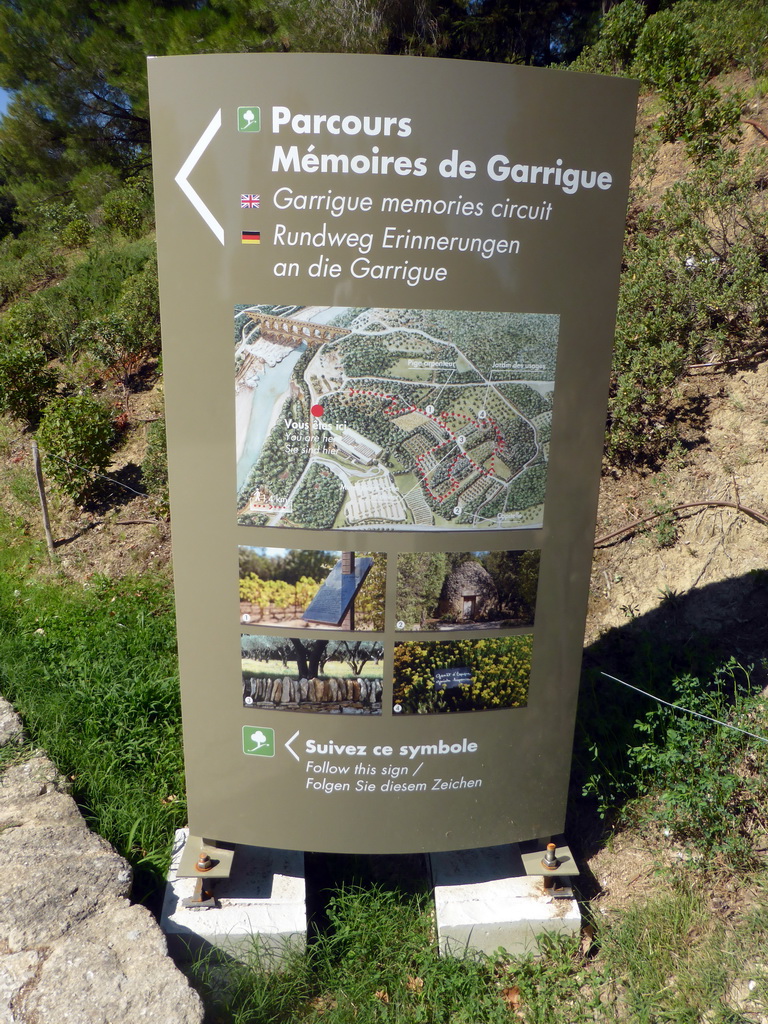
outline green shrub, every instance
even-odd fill
[[[668,419],[665,410],[687,362],[692,361],[697,339],[693,332],[697,309],[691,297],[684,268],[670,251],[666,238],[661,234],[640,233],[631,240],[625,255],[626,265],[620,293],[614,353],[606,453],[609,460],[620,463],[637,460],[655,464],[662,460],[677,436],[676,425]]]
[[[750,834],[754,822],[760,820],[768,792],[765,771],[767,760],[765,749],[750,749],[748,736],[663,705],[654,705],[634,727],[646,740],[628,749],[628,762],[637,777],[640,792],[658,795],[653,814],[673,839],[692,844],[704,855],[720,855],[736,866],[747,867],[752,856]],[[673,702],[701,715],[738,725],[748,731],[763,732],[767,709],[764,700],[749,698],[749,676],[733,659],[716,672],[710,685],[688,674],[673,681]]]
[[[16,239],[5,239],[0,246],[0,302],[9,301],[22,295],[25,291],[47,285],[62,276],[66,270],[66,264],[63,256],[50,242],[36,238],[28,240]]]
[[[61,286],[44,290],[13,303],[3,319],[0,334],[11,343],[19,343],[44,350],[49,358],[67,356],[72,353],[76,331],[80,315],[67,290]]]
[[[101,315],[116,305],[130,277],[141,273],[148,260],[154,256],[155,247],[151,240],[143,240],[102,248],[94,248],[89,251],[86,259],[78,263],[61,286],[71,297],[83,317]]]
[[[103,322],[119,316],[122,325],[119,332],[130,350],[156,353],[159,349],[159,321],[154,244],[147,240],[102,250],[91,250],[62,282],[14,303],[5,314],[0,333],[5,339],[44,349],[50,357],[69,358],[89,349],[91,338],[100,331],[89,327],[88,321]],[[9,279],[5,282],[8,290],[22,290],[24,285]],[[3,262],[0,248],[0,298],[3,286]]]
[[[723,722],[759,736],[768,736],[768,703],[751,682],[750,673],[731,658],[715,657],[705,635],[699,635],[688,651],[680,643],[667,643],[657,629],[652,633],[634,632],[628,648],[625,639],[619,656],[624,665],[623,678],[657,696],[659,701],[634,693],[606,678],[590,680],[586,674],[580,704],[573,774],[581,779],[584,794],[595,798],[600,815],[608,816],[625,806],[628,820],[658,823],[670,839],[691,845],[705,858],[725,859],[738,868],[748,861],[752,839],[760,837],[760,825],[768,795],[768,748],[765,743],[716,723]],[[670,591],[664,599],[672,604],[678,598]],[[603,665],[607,647],[597,665]]]
[[[8,236],[0,242],[0,303],[4,303],[14,298],[19,294],[22,280],[19,270],[20,255],[24,250],[24,243],[17,239]]]
[[[137,372],[147,354],[147,350],[142,338],[134,333],[131,325],[124,315],[119,312],[110,312],[100,317],[84,321],[77,333],[78,350],[86,350],[94,355],[104,369],[106,377],[128,388],[132,378]]]
[[[687,154],[698,162],[717,153],[725,143],[735,144],[739,139],[742,101],[739,96],[722,96],[712,84],[703,84],[686,94],[675,92],[667,95],[668,108],[661,118],[659,124],[662,136],[670,142],[679,137],[685,141]]]
[[[33,426],[37,423],[42,409],[55,393],[57,381],[56,375],[48,366],[44,352],[18,345],[0,347],[0,409]]]
[[[696,15],[691,27],[700,48],[713,72],[719,73],[728,71],[735,67],[745,68],[753,78],[759,77],[768,68],[768,7],[763,0],[744,0],[736,5],[730,0],[708,0],[704,3],[687,1]]]
[[[665,109],[657,124],[663,141],[685,140],[688,154],[698,160],[717,152],[725,141],[737,141],[741,106],[736,97],[722,98],[716,88],[706,82],[712,72],[712,65],[687,17],[689,9],[681,6],[659,12],[648,19],[638,39],[633,69],[645,84],[656,88],[665,102]]]
[[[83,321],[77,331],[76,346],[79,351],[87,351],[94,355],[105,368],[109,376],[127,388],[132,378],[147,358],[158,355],[160,351],[160,322],[156,259],[153,252],[141,269],[128,278],[112,309]]]
[[[86,217],[78,216],[70,221],[63,229],[59,236],[62,244],[69,248],[74,249],[84,247],[90,241],[92,234],[91,224]]]
[[[93,474],[105,471],[112,454],[113,428],[111,412],[103,405],[87,395],[54,398],[45,409],[37,435],[41,447],[46,455],[46,472],[58,483],[62,490],[76,501],[82,500],[93,485]]]
[[[154,248],[149,255],[144,266],[127,280],[119,300],[120,311],[126,319],[133,337],[139,342],[148,355],[159,356],[161,340],[157,260]]]
[[[689,91],[709,76],[709,67],[689,22],[679,8],[672,8],[659,12],[648,18],[637,41],[634,69],[644,83],[658,89],[664,96],[667,91],[680,90]]]
[[[122,187],[111,192],[105,197],[102,207],[102,214],[105,225],[113,230],[119,231],[131,238],[138,238],[149,228],[153,214],[152,189],[148,175],[131,177]]]
[[[593,45],[586,47],[575,61],[571,64],[571,69],[579,71],[617,75],[628,74],[634,58],[636,46],[646,18],[646,8],[637,0],[624,0],[607,12],[601,21],[598,39]]]
[[[672,401],[677,383],[690,363],[712,359],[747,359],[764,346],[764,334],[768,319],[768,215],[763,208],[759,165],[749,160],[739,165],[736,153],[722,153],[696,168],[689,178],[670,188],[658,209],[648,209],[639,216],[627,241],[618,309],[606,453],[611,462],[639,461],[656,464],[662,461],[677,437],[677,425]]]

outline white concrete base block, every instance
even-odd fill
[[[490,953],[502,947],[511,954],[519,955],[537,950],[537,936],[545,932],[579,935],[581,927],[581,916],[576,899],[550,897],[544,888],[542,877],[524,875],[517,845],[509,845],[475,850],[431,854],[431,861],[439,944],[442,954],[462,954],[466,949]]]
[[[168,875],[160,925],[166,935],[171,953],[178,958],[187,959],[197,951],[213,949],[240,960],[255,947],[277,964],[288,948],[303,949],[306,943],[307,923],[303,853],[246,846],[236,846],[232,877],[216,882],[214,892],[218,906],[208,910],[183,908],[180,901],[193,895],[195,878],[175,878],[188,832],[185,828],[176,832],[172,861]]]

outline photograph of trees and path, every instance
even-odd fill
[[[533,625],[538,581],[539,551],[424,552],[399,554],[397,560],[396,627],[402,630],[482,630]]]
[[[241,649],[243,705],[249,708],[335,714],[373,715],[381,713],[383,644],[377,641],[313,639],[241,634]]]
[[[527,704],[533,641],[532,635],[446,641],[404,641],[395,644],[393,710],[397,714],[434,714],[515,708]]]
[[[239,565],[240,622],[244,625],[264,625],[298,629],[316,628],[358,630],[382,630],[384,626],[384,597],[386,581],[386,556],[382,553],[292,549],[239,546]]]

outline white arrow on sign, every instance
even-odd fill
[[[224,231],[222,226],[213,215],[201,198],[188,181],[189,176],[203,153],[221,126],[222,120],[221,109],[219,109],[188,156],[175,178],[175,181],[212,231],[221,244],[224,245]]]
[[[300,734],[300,730],[297,730],[289,739],[284,745],[296,760],[299,761],[300,759],[299,757],[290,745]]]

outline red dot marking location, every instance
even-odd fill
[[[321,417],[324,413],[324,407],[319,404],[312,405],[310,410],[312,415],[316,417]]]

